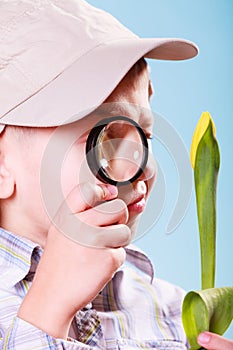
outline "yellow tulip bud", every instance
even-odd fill
[[[196,154],[198,146],[203,136],[209,125],[209,123],[212,123],[212,128],[214,137],[216,138],[216,128],[214,123],[209,112],[203,112],[199,120],[193,135],[191,146],[190,155],[191,164],[194,170],[195,164]]]

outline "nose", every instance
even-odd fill
[[[149,153],[148,160],[145,168],[144,169],[142,174],[140,175],[139,180],[147,181],[151,179],[155,179],[157,172],[157,167],[155,159],[152,153],[150,151]]]

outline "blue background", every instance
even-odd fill
[[[194,1],[180,0],[114,0],[89,0],[90,3],[111,13],[130,29],[142,37],[179,37],[188,39],[193,41],[199,46],[200,52],[197,58],[183,62],[149,61],[151,68],[151,78],[154,86],[155,94],[152,100],[152,109],[166,118],[175,128],[184,142],[189,152],[193,131],[202,112],[208,110],[213,117],[217,130],[217,137],[220,147],[221,159],[217,195],[217,257],[216,286],[233,285],[233,188],[232,184],[233,174],[233,152],[232,148],[233,120],[233,46],[232,42],[233,16],[233,0],[198,0]],[[166,234],[166,228],[177,197],[178,181],[176,167],[169,154],[163,146],[155,140],[153,146],[157,160],[165,175],[166,183],[166,200],[164,209],[155,226],[144,236],[135,242],[148,253],[155,266],[157,276],[179,285],[187,290],[200,289],[200,263],[199,244],[194,191],[187,211],[182,221],[175,231],[170,234]],[[233,339],[233,324],[224,335]],[[147,208],[153,216],[153,208],[149,207]]]

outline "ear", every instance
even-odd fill
[[[0,154],[0,199],[5,199],[10,197],[13,195],[15,188],[15,183],[13,175],[7,168],[6,164],[5,163],[4,157]]]

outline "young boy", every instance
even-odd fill
[[[116,134],[128,142],[128,136],[134,127],[149,139],[151,135],[153,119],[149,104],[152,91],[147,65],[143,57],[166,59],[188,59],[198,54],[195,45],[184,40],[139,39],[109,15],[89,5],[82,0],[25,1],[2,2],[0,6],[1,28],[1,73],[0,78],[1,96],[0,175],[1,221],[0,242],[0,348],[8,349],[184,349],[188,347],[182,326],[180,314],[183,292],[178,288],[166,282],[153,278],[153,267],[144,253],[129,245],[135,234],[140,216],[143,211],[156,175],[151,155],[140,173],[134,179],[129,173],[131,165],[129,158],[117,171],[131,180],[118,187],[103,180],[99,174],[93,174],[87,163],[86,145],[91,131],[97,123],[107,123],[103,135]],[[232,342],[210,333],[200,335],[200,343],[207,349],[232,349]],[[128,118],[126,123],[121,121],[108,122],[123,116]]]

